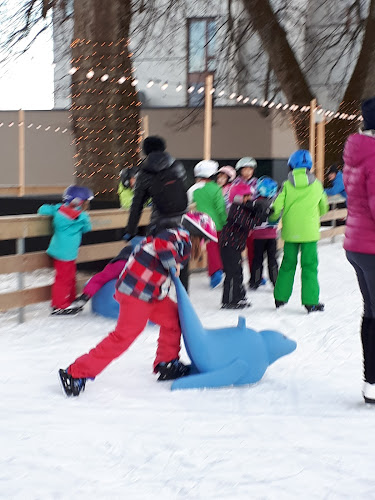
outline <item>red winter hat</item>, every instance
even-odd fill
[[[239,184],[232,186],[229,193],[229,202],[232,203],[235,197],[236,196],[240,196],[242,197],[247,195],[251,195],[251,189],[249,185],[244,183],[239,183]]]

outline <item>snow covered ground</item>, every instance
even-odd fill
[[[57,378],[57,371],[93,346],[114,327],[114,321],[91,315],[90,310],[75,318],[51,318],[46,303],[27,308],[25,324],[17,325],[15,312],[1,315],[0,346],[0,499],[181,499],[361,499],[375,498],[375,436],[373,432],[375,409],[364,404],[361,395],[361,351],[359,332],[362,303],[354,273],[342,250],[342,238],[335,243],[323,241],[319,244],[321,297],[326,306],[326,312],[308,315],[300,305],[298,272],[292,300],[282,309],[275,311],[270,284],[249,294],[254,306],[245,312],[248,324],[255,329],[275,328],[297,341],[297,350],[270,367],[261,381],[254,386],[216,390],[170,392],[170,382],[157,383],[151,370],[157,335],[157,327],[148,327],[126,354],[117,360],[93,382],[88,382],[84,393],[78,398],[64,399]],[[205,326],[210,327],[235,325],[238,313],[219,310],[221,290],[209,290],[207,277],[198,273],[191,278],[191,298]]]

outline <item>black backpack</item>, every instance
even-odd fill
[[[188,203],[186,190],[183,179],[177,176],[173,165],[169,168],[161,171],[153,175],[150,191],[153,203],[161,215],[170,216],[181,214],[186,210]]]

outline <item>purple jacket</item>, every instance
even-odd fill
[[[343,156],[345,165],[343,171],[344,179],[344,183],[347,195],[347,204],[348,212],[345,235],[344,248],[349,251],[368,254],[375,254],[375,131],[368,131],[367,133],[350,135],[346,142]]]

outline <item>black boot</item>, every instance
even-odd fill
[[[364,379],[363,396],[366,403],[375,404],[375,357],[374,359],[375,351],[375,318],[362,317],[361,336],[363,355],[363,375]]]
[[[158,380],[159,381],[173,380],[188,375],[190,371],[190,365],[187,366],[185,365],[177,359],[175,359],[169,362],[163,362],[159,363],[156,367],[156,372],[160,373]]]
[[[320,303],[319,303],[315,305],[305,305],[305,307],[308,313],[319,311],[324,311],[324,304]]]

